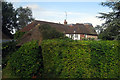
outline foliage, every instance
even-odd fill
[[[95,40],[95,38],[82,38],[82,40]]]
[[[12,78],[20,78],[20,77],[15,75],[10,66],[10,62],[8,60],[6,67],[2,69],[2,78],[3,80],[7,78],[11,79]]]
[[[120,46],[117,41],[97,41],[99,42],[94,42],[90,43],[91,55],[91,67],[95,70],[94,74],[93,72],[91,77],[106,78],[120,78],[119,71],[120,73],[120,68],[119,70],[120,63],[119,65],[120,58],[118,57],[119,55],[119,51],[118,51]]]
[[[96,30],[99,35],[103,30],[102,26],[98,25],[95,27],[95,31]]]
[[[13,30],[17,24],[16,23],[16,13],[14,7],[13,9],[13,4],[11,3],[6,2],[2,2],[2,32],[5,33],[6,33],[6,35],[10,36],[12,38],[11,30],[12,32]]]
[[[64,34],[60,32],[59,32],[54,28],[47,24],[44,24],[39,27],[39,28],[42,33],[43,39],[48,39],[59,38],[63,38],[64,36]]]
[[[13,4],[5,1],[3,1],[2,4],[2,29],[3,33],[4,33],[12,38],[13,37],[11,33],[14,33],[14,30],[18,30],[25,26],[29,23],[34,20],[32,17],[32,12],[28,7],[26,8],[21,7],[16,9],[13,7]]]
[[[105,30],[100,34],[100,38],[103,39],[105,38],[107,40],[115,40],[113,39],[119,40],[120,38],[119,39],[120,35],[120,26],[119,28],[120,24],[120,6],[119,8],[120,4],[120,1],[118,0],[114,1],[109,1],[101,3],[101,5],[105,6],[106,8],[106,6],[112,9],[112,12],[106,13],[99,13],[103,16],[98,17],[106,20],[106,21],[102,26],[102,28]]]
[[[10,58],[12,53],[14,53],[17,49],[16,44],[17,43],[13,41],[11,42],[6,42],[2,44],[2,68],[4,68],[7,64],[7,63]]]
[[[38,42],[36,41],[33,41],[29,42],[21,46],[18,50],[17,52],[16,50],[16,52],[12,54],[12,56],[10,60],[10,63],[11,67],[15,74],[16,75],[22,78],[30,78],[35,75],[39,73],[37,72],[41,72],[42,70],[41,65],[42,67],[41,63],[42,65],[41,60],[42,62],[41,53],[41,49],[38,45]]]
[[[81,78],[90,77],[90,72],[87,67],[90,67],[88,63],[91,61],[89,61],[90,59],[90,54],[88,54],[89,50],[88,48],[81,44],[80,43],[79,48],[78,50],[78,46],[75,46],[79,44],[73,44],[76,42],[72,41],[62,40],[55,41],[57,40],[50,41],[52,40],[48,40],[48,41],[43,42],[42,49],[43,55],[44,71],[45,69],[44,74],[45,74],[44,77],[50,78],[50,77],[54,78],[58,77],[59,78]],[[84,49],[84,48],[87,50],[86,52]],[[84,56],[86,57],[83,57]],[[82,75],[83,74],[85,75]]]
[[[18,31],[14,34],[14,39],[18,39],[17,40],[21,38],[25,33],[26,32],[22,32]]]
[[[16,13],[17,11],[18,23],[18,29],[22,29],[20,28],[27,26],[30,22],[34,20],[32,17],[32,12],[30,8],[26,7],[27,8],[20,7],[18,9],[17,7]]]
[[[120,67],[120,58],[118,57],[119,53],[118,50],[120,46],[117,41],[78,41],[70,40],[72,41],[57,39],[55,40],[47,40],[43,41],[41,45],[42,49],[43,58],[44,68],[44,72],[43,74],[45,78],[119,78],[120,76],[118,73],[120,72],[119,65]]]

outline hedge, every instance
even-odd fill
[[[18,48],[16,46],[16,42],[14,41],[10,42],[6,42],[2,43],[2,68],[5,68],[7,64],[7,62],[10,58],[13,52],[14,53]]]
[[[91,53],[91,61],[92,59],[91,63],[92,67],[98,69],[95,71],[97,71],[92,77],[108,78],[120,78],[119,71],[120,73],[119,65],[120,67],[120,60],[119,55],[120,55],[118,50],[119,50],[120,45],[119,45],[117,41],[97,41],[99,42],[94,42],[90,43]]]
[[[29,42],[21,46],[18,50],[17,52],[16,50],[16,52],[12,54],[12,56],[10,60],[10,65],[16,76],[19,76],[21,78],[31,78],[32,76],[36,76],[37,74],[42,72],[42,60],[41,56],[42,58],[41,53],[41,49],[38,45],[38,42],[36,41],[32,41],[30,42]]]
[[[43,60],[44,66],[44,71],[43,76],[46,78],[120,78],[120,74],[119,76],[120,71],[119,67],[120,65],[120,61],[118,49],[120,48],[120,46],[117,41],[80,41],[64,40],[56,39],[54,40],[47,40],[43,41],[41,45],[42,49]]]

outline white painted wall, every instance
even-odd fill
[[[69,38],[70,38],[74,40],[80,40],[80,34],[77,34],[78,36],[76,39],[75,34],[64,34]],[[95,38],[95,40],[97,40],[97,36],[89,35],[85,34],[85,38]],[[72,37],[72,35],[73,35],[73,36]]]
[[[75,33],[73,37],[74,37],[74,40],[80,40],[80,34],[76,34]],[[78,36],[76,38],[75,35],[76,35]]]
[[[65,34],[66,36],[70,38],[69,35],[70,34]]]
[[[78,40],[80,40],[80,34],[78,34]]]
[[[68,38],[72,38],[74,40],[80,40],[80,34],[78,34],[77,33],[78,37],[75,37],[76,34],[67,34],[66,35]],[[72,35],[73,35],[73,36],[72,37]]]

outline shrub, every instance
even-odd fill
[[[64,36],[64,34],[60,32],[59,32],[54,28],[47,24],[44,24],[39,27],[39,28],[42,33],[43,39],[48,39],[59,38],[63,38]]]
[[[10,61],[11,66],[13,71],[14,71],[15,75],[20,76],[22,78],[30,78],[35,75],[39,72],[40,72],[42,71],[41,66],[42,65],[41,62],[42,61],[41,56],[41,50],[39,46],[38,47],[38,42],[36,41],[32,41],[30,42],[29,42],[21,46],[18,50],[19,51],[17,51],[14,53],[13,53],[11,58]]]
[[[87,38],[82,38],[82,40],[90,40]]]
[[[95,38],[82,38],[82,40],[95,40]]]
[[[26,32],[22,32],[18,31],[14,34],[14,39],[15,39],[19,40],[25,33]]]
[[[119,69],[120,64],[119,64],[120,59],[118,55],[119,55],[118,49],[119,46],[117,41],[75,41],[71,40],[71,41],[57,39],[55,40],[47,40],[43,41],[41,47],[42,45],[42,49],[44,68],[44,77],[49,78],[118,78],[120,77],[118,73],[120,72]]]
[[[7,62],[11,56],[11,54],[15,52],[17,49],[16,44],[17,43],[13,41],[11,42],[6,42],[2,44],[2,68],[4,68],[7,64]]]
[[[62,78],[87,78],[85,77],[89,78],[90,76],[91,70],[89,69],[90,65],[89,66],[90,60],[90,56],[89,52],[90,50],[87,46],[86,48],[86,44],[78,44],[77,41],[73,41],[72,39],[72,41],[62,40],[46,40],[48,41],[43,41],[42,46],[43,57],[44,69],[44,75],[45,73],[44,77],[51,78],[59,78],[57,77]]]
[[[119,50],[118,52],[119,47],[118,49],[119,46],[117,41],[95,41],[90,43],[91,53],[90,52],[91,56],[91,67],[94,67],[92,68],[97,70],[96,71],[93,75],[92,73],[92,77],[107,78],[119,78],[120,76],[118,72],[119,71],[119,67],[120,63],[119,65],[120,58],[118,57],[119,55]]]
[[[89,38],[89,40],[95,40],[95,38]]]

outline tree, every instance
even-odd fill
[[[98,25],[95,27],[95,31],[96,30],[99,35],[103,30],[102,26]]]
[[[7,2],[2,2],[2,32],[11,37],[12,37],[11,31],[12,33],[13,31],[13,29],[17,26],[16,21],[17,21],[15,9],[14,9],[12,4]]]
[[[27,7],[28,8],[23,8],[21,7],[15,10],[12,3],[10,3],[3,1],[2,4],[2,32],[11,37],[12,37],[12,34],[10,34],[14,32],[15,29],[17,31],[18,30],[30,23],[33,19],[34,20],[32,17],[32,11]]]
[[[27,7],[25,8],[21,7],[16,10],[17,14],[18,22],[17,20],[18,25],[17,29],[19,30],[20,29],[23,27],[27,26],[30,22],[34,20],[32,17],[32,11]]]
[[[65,37],[63,33],[59,32],[54,28],[52,27],[48,24],[44,24],[39,27],[39,28],[42,34],[42,36],[44,40],[47,39],[61,38],[64,38]]]
[[[98,17],[104,19],[106,20],[102,27],[104,30],[100,35],[102,39],[112,40],[117,39],[115,40],[120,40],[120,1],[118,0],[114,0],[112,1],[102,2],[101,4],[102,6],[106,6],[112,9],[112,12],[106,13],[99,13],[103,16]]]

